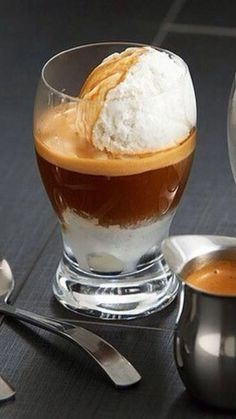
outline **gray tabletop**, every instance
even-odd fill
[[[192,171],[185,193],[171,229],[172,233],[205,233],[229,235],[236,235],[236,191],[229,165],[226,136],[226,124],[227,102],[236,66],[236,6],[232,0],[198,0],[134,1],[38,0],[0,0],[0,126],[1,130],[0,153],[0,188],[1,192],[0,213],[0,251],[11,263],[17,283],[14,299],[19,307],[62,318],[71,318],[107,339],[132,361],[143,376],[143,381],[137,386],[126,391],[115,390],[86,355],[59,338],[25,325],[2,318],[0,330],[0,373],[7,377],[17,390],[16,399],[0,405],[0,416],[5,419],[72,418],[194,418],[229,418],[233,415],[198,405],[188,397],[175,369],[172,351],[172,335],[177,307],[177,301],[162,312],[143,319],[128,322],[108,323],[73,315],[61,307],[53,298],[51,284],[56,267],[61,255],[61,240],[56,221],[41,184],[36,166],[32,140],[32,112],[35,90],[42,65],[51,56],[60,50],[88,42],[106,40],[121,40],[147,42],[172,50],[183,57],[189,65],[195,85],[198,105],[198,144]]]

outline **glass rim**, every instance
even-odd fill
[[[69,101],[78,103],[83,102],[102,102],[94,100],[81,98],[74,96],[72,96],[57,89],[50,84],[47,80],[45,74],[48,66],[55,60],[59,57],[66,54],[77,50],[99,46],[126,45],[128,49],[128,47],[150,47],[154,48],[159,51],[164,52],[173,57],[183,65],[184,71],[181,75],[178,80],[184,78],[189,71],[187,63],[180,56],[169,50],[153,45],[149,44],[132,42],[126,41],[105,41],[101,42],[97,42],[84,44],[78,46],[63,50],[58,53],[54,55],[49,59],[46,62],[43,66],[41,72],[41,78],[44,84],[48,90],[55,94],[59,96],[64,100],[68,100]],[[167,92],[177,85],[175,84],[171,86],[166,90],[159,95]]]

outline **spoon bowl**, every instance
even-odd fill
[[[3,303],[7,303],[11,294],[12,294],[13,290],[14,290],[15,284],[14,278],[10,267],[8,263],[5,259],[1,259],[3,260],[0,260],[0,304]]]

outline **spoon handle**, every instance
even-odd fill
[[[130,364],[128,360],[124,357],[111,345],[102,338],[86,329],[76,325],[69,321],[60,321],[35,314],[28,311],[22,310],[10,305],[2,304],[4,305],[0,305],[0,313],[16,318],[19,320],[29,323],[61,336],[82,347],[99,365],[105,372],[117,387],[128,387],[140,381],[141,377],[135,368]]]

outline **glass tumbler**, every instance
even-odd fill
[[[127,319],[147,315],[163,308],[172,302],[177,292],[178,286],[177,280],[167,265],[160,250],[161,241],[168,236],[169,228],[185,186],[191,166],[195,145],[196,128],[194,123],[190,126],[189,135],[177,146],[153,154],[149,153],[140,158],[127,156],[113,157],[94,148],[88,140],[92,131],[91,120],[105,104],[93,99],[79,99],[79,92],[87,76],[104,58],[113,53],[122,51],[129,47],[144,46],[139,44],[121,43],[100,43],[82,46],[62,52],[51,58],[43,67],[35,99],[34,118],[34,137],[37,161],[43,183],[60,225],[63,242],[63,254],[53,281],[53,292],[57,299],[66,307],[74,311],[106,319]],[[166,51],[169,57],[184,66],[184,73],[175,85],[160,94],[173,96],[172,109],[179,107],[178,112],[185,112],[191,100],[195,105],[195,95],[187,65],[176,55]],[[167,116],[166,123],[170,122]]]
[[[233,82],[229,99],[228,108],[227,133],[228,131],[228,145],[229,157],[232,171],[235,183],[236,183],[236,76],[235,74]]]

